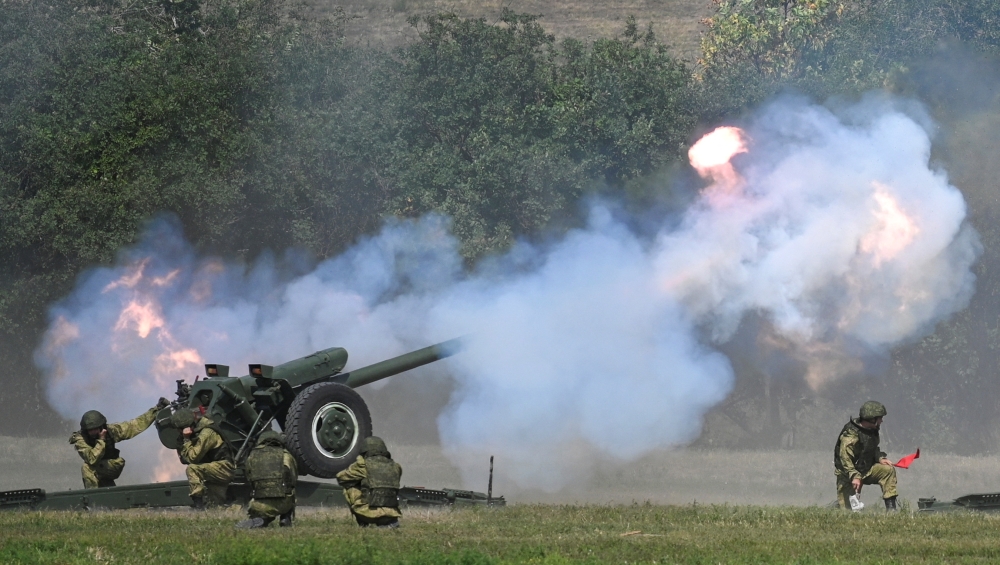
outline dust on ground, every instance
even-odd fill
[[[824,505],[835,500],[831,452],[790,450],[752,451],[683,449],[656,451],[632,463],[603,463],[596,474],[586,483],[554,493],[519,488],[506,477],[503,460],[495,461],[494,494],[504,496],[511,503],[596,504],[622,504],[650,502],[655,504]],[[53,491],[81,488],[80,459],[65,438],[17,438],[0,436],[0,491],[27,488],[42,488]],[[949,500],[965,494],[1000,491],[1000,456],[963,456],[923,451],[911,468],[899,471],[901,497],[915,505],[916,498],[934,496],[941,500]],[[487,488],[489,461],[483,461],[482,480],[474,484],[462,484],[459,471],[443,456],[439,445],[394,445],[389,442],[393,456],[404,468],[404,485],[434,488],[461,488],[485,492]],[[865,487],[861,498],[868,503],[878,503],[879,489],[874,485]],[[127,461],[130,453],[128,443],[120,446]]]

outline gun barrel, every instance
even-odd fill
[[[356,388],[439,360],[450,356],[458,352],[462,346],[460,337],[437,344],[367,366],[338,376],[338,381],[352,388]]]

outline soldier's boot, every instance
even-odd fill
[[[281,515],[279,519],[279,527],[290,527],[293,525],[294,513],[294,509]]]
[[[898,497],[894,496],[889,498],[884,499],[885,507],[888,512],[895,512],[899,510],[897,503],[897,498]]]
[[[268,519],[261,517],[257,517],[242,521],[241,521],[236,524],[236,528],[241,529],[255,529],[267,527],[274,518]]]
[[[395,519],[390,522],[377,524],[377,528],[382,529],[394,529],[399,528],[399,523],[398,519]]]
[[[192,508],[195,510],[204,511],[207,507],[207,502],[205,496],[192,496]]]

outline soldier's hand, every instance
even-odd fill
[[[892,466],[893,464],[891,461],[886,458],[882,458],[880,461],[881,464],[886,465]]]
[[[193,435],[193,431],[191,427],[187,427],[182,430],[182,434],[185,438],[189,438]]]
[[[164,397],[160,397],[156,405],[156,408],[161,410],[167,407],[171,404],[170,403],[168,399]]]
[[[99,434],[99,439],[104,440],[106,437],[108,429],[102,429]]]
[[[860,493],[863,485],[861,480],[860,478],[856,478],[851,481],[853,487],[855,491],[855,493]]]

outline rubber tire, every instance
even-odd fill
[[[362,440],[372,435],[371,417],[367,406],[359,394],[349,387],[338,383],[320,383],[307,388],[294,397],[288,412],[285,422],[286,445],[297,461],[300,475],[306,474],[323,478],[331,478],[355,461],[360,452]],[[334,402],[342,404],[352,411],[358,423],[357,441],[344,457],[334,458],[326,456],[320,452],[321,446],[316,445],[311,429],[313,418],[321,408]]]

